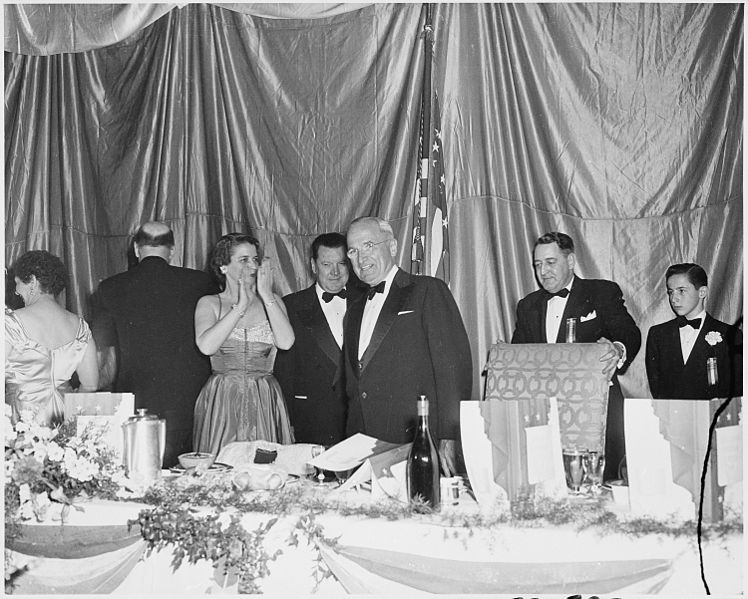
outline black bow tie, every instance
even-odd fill
[[[367,299],[370,300],[374,297],[376,293],[383,293],[385,288],[385,282],[384,280],[374,286],[370,286],[367,295]]]
[[[347,294],[347,290],[344,288],[339,291],[340,292],[334,293],[323,291],[322,298],[325,303],[329,303],[336,296],[346,300]]]
[[[569,289],[567,288],[562,288],[562,289],[554,293],[553,293],[546,291],[546,299],[550,299],[553,297],[557,297],[566,298],[569,294]]]
[[[687,319],[683,316],[679,316],[676,318],[676,322],[680,328],[687,326],[690,326],[695,329],[699,328],[701,324],[701,318]]]

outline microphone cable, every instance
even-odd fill
[[[697,542],[699,554],[700,573],[702,582],[705,589],[706,594],[711,595],[710,590],[705,577],[702,544],[702,526],[704,497],[705,493],[707,471],[711,453],[713,432],[716,428],[717,422],[720,416],[732,401],[732,397],[728,397],[719,407],[715,412],[709,426],[707,444],[700,482],[700,490],[699,505],[697,525]]]

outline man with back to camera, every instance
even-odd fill
[[[648,333],[646,347],[646,368],[649,385],[653,398],[678,399],[700,399],[716,397],[734,397],[742,394],[742,384],[739,363],[735,361],[741,341],[739,330],[712,317],[706,310],[705,305],[708,294],[708,283],[707,274],[701,266],[691,263],[670,265],[665,274],[668,301],[676,317],[669,321],[651,327]],[[716,358],[716,384],[710,384],[707,366],[708,358]]]
[[[551,232],[538,237],[533,250],[533,266],[536,277],[542,289],[534,291],[518,302],[516,324],[511,343],[557,343],[566,340],[566,318],[577,318],[575,341],[582,343],[597,342],[605,345],[608,351],[600,358],[604,363],[603,372],[611,383],[609,394],[606,428],[604,480],[616,479],[624,457],[623,398],[616,374],[616,370],[625,370],[637,354],[641,344],[641,336],[638,327],[626,309],[620,287],[612,281],[582,279],[573,273],[576,262],[573,240],[565,233]]]
[[[349,264],[345,237],[338,232],[320,234],[313,242],[311,248],[311,268],[316,280],[312,286],[283,298],[295,336],[294,345],[288,350],[278,352],[274,372],[284,392],[296,441],[331,446],[344,439],[347,408],[343,355],[343,321],[348,306],[362,293],[349,284]]]
[[[150,413],[166,419],[167,428],[163,467],[176,466],[178,454],[192,451],[193,413],[196,397],[211,372],[209,359],[200,353],[195,344],[194,323],[195,307],[199,298],[218,291],[207,273],[168,264],[174,252],[174,235],[170,228],[161,222],[146,222],[135,233],[133,242],[138,264],[129,270],[115,275],[101,282],[93,298],[94,313],[92,331],[104,363],[102,370],[107,380],[101,380],[100,386],[106,388],[114,378],[114,392],[129,392],[134,394],[136,408],[147,408]]]
[[[425,395],[430,401],[430,429],[437,440],[444,470],[450,475],[455,472],[456,442],[459,431],[459,402],[470,399],[472,384],[472,362],[469,341],[459,310],[445,282],[432,277],[411,275],[396,267],[397,241],[388,222],[375,216],[353,220],[347,233],[348,255],[355,273],[361,281],[369,286],[362,298],[349,307],[344,335],[347,389],[349,400],[347,435],[360,432],[382,440],[397,443],[412,442],[416,429],[416,405],[419,395]]]

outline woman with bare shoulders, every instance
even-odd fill
[[[23,301],[25,307],[15,310],[5,309],[5,383],[6,403],[12,405],[14,422],[18,420],[22,411],[32,411],[36,422],[47,425],[57,424],[63,420],[63,393],[73,391],[69,380],[75,371],[78,375],[80,392],[94,392],[98,385],[98,373],[95,344],[88,326],[84,319],[64,309],[56,300],[65,287],[65,271],[61,260],[47,251],[34,250],[21,255],[14,267],[16,293]]]
[[[229,442],[263,440],[286,444],[294,442],[287,410],[281,389],[272,372],[277,348],[289,349],[295,340],[282,299],[272,291],[272,275],[269,259],[259,260],[259,242],[249,235],[230,233],[220,239],[213,250],[210,267],[222,290],[219,294],[202,297],[196,306],[195,329],[197,346],[205,354],[210,356],[213,373],[204,386],[195,404],[194,450],[216,454]]]

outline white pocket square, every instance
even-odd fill
[[[398,312],[398,316],[412,313],[415,311],[413,310],[405,310],[407,311],[402,311]]]
[[[597,318],[597,315],[595,310],[594,310],[588,314],[587,315],[580,318],[580,322],[585,322]]]

